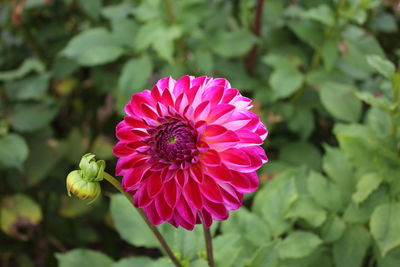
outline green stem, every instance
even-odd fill
[[[203,226],[205,242],[206,246],[207,256],[208,264],[210,267],[214,267],[215,266],[214,261],[212,243],[212,238],[210,230],[210,228],[205,226],[204,222],[203,221]]]
[[[182,267],[181,263],[179,261],[175,256],[166,241],[158,230],[149,220],[145,214],[141,209],[134,207],[141,216],[147,225],[153,233],[158,240],[165,251],[173,263],[178,267]],[[131,204],[133,200],[133,199],[131,195],[124,191],[121,186],[119,181],[111,175],[105,172],[104,174],[104,178],[128,199]]]
[[[391,109],[392,128],[392,134],[393,134],[396,139],[397,137],[397,130],[398,126],[396,122],[397,114],[399,109],[398,105],[400,86],[400,81],[400,77],[396,76],[400,74],[395,74],[392,79],[392,102],[394,106],[394,108],[392,111]],[[399,81],[395,81],[398,80],[399,80]]]
[[[171,0],[164,0],[164,5],[166,9],[167,17],[169,23],[172,24],[174,23],[175,19],[173,11],[172,6]]]

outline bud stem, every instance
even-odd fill
[[[144,212],[140,209],[135,207],[135,208],[140,215],[158,240],[161,245],[173,263],[178,267],[182,267],[182,266],[178,259],[176,258],[171,249],[162,235],[158,230],[148,219]],[[111,175],[106,172],[104,172],[104,179],[106,180],[125,196],[129,201],[131,204],[133,200],[133,199],[131,195],[130,195],[121,188],[120,182]]]
[[[207,257],[209,267],[213,267],[215,266],[214,261],[212,243],[212,238],[210,230],[210,228],[205,226],[204,222],[203,221],[203,226],[205,242],[206,245]]]

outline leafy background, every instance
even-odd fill
[[[363,266],[400,267],[400,114],[400,73],[395,71],[399,61],[399,11],[395,9],[398,1],[356,0],[266,0],[261,11],[260,32],[253,30],[258,1],[254,0],[89,0],[3,0],[0,5],[0,189],[1,199],[0,266],[173,266],[163,256],[156,241],[127,201],[106,184],[102,184],[104,196],[91,205],[66,196],[65,175],[76,167],[81,155],[90,151],[106,161],[111,173],[116,162],[110,150],[115,142],[114,127],[124,114],[122,108],[132,94],[149,87],[159,78],[170,75],[176,78],[185,74],[225,77],[245,95],[254,99],[255,109],[268,127],[270,134],[265,146],[271,161],[259,172],[261,184],[258,191],[246,197],[244,207],[231,213],[230,219],[214,226],[214,248],[217,266]],[[163,225],[159,227],[185,266],[207,266],[201,228],[189,232]]]

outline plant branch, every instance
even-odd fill
[[[150,229],[158,240],[161,245],[173,263],[178,267],[182,267],[182,266],[178,259],[176,258],[171,249],[162,235],[158,230],[149,220],[145,214],[141,209],[135,207],[135,208]],[[112,185],[120,192],[132,203],[133,199],[131,195],[130,195],[121,188],[120,182],[111,175],[105,172],[104,175],[104,179],[106,180]]]
[[[166,9],[167,18],[169,23],[171,24],[174,23],[175,19],[173,11],[172,6],[171,0],[164,0],[164,5]]]
[[[206,246],[207,254],[208,265],[211,267],[213,267],[215,266],[214,261],[212,243],[212,238],[210,230],[210,228],[205,226],[204,222],[203,221],[203,226],[205,242]]]
[[[264,0],[257,0],[254,21],[252,30],[253,34],[259,37],[261,34],[261,30],[262,20],[263,10]],[[258,45],[256,44],[249,53],[247,57],[246,64],[247,70],[250,75],[254,72],[255,63],[257,55],[258,49]]]

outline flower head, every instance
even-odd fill
[[[253,192],[258,187],[258,178],[256,172],[267,160],[266,154],[260,146],[267,135],[267,131],[257,115],[248,110],[252,107],[251,100],[241,95],[237,89],[231,88],[227,79],[185,76],[176,81],[170,77],[160,79],[153,88],[133,95],[131,100],[125,107],[126,117],[116,126],[116,135],[119,140],[112,152],[119,158],[115,174],[123,176],[122,187],[134,197],[134,205],[143,209],[153,224],[158,224],[167,221],[176,227],[181,226],[192,231],[195,224],[204,223],[207,227],[211,225],[213,220],[224,220],[228,218],[230,210],[238,209],[242,205],[243,194]]]
[[[89,199],[93,200],[97,198],[101,193],[101,189],[99,181],[103,180],[104,176],[105,162],[102,160],[96,161],[93,154],[88,153],[83,156],[79,164],[80,170],[75,170],[69,173],[66,180],[67,191],[69,196],[71,196],[71,193],[82,199]]]

